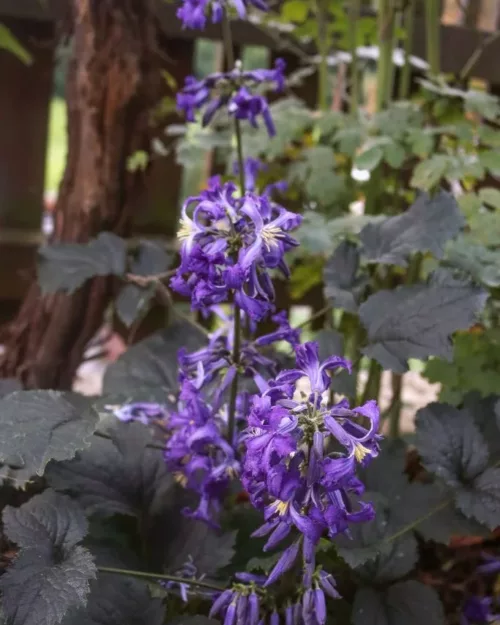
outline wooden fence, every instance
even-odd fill
[[[0,323],[10,318],[26,290],[32,275],[36,248],[41,239],[40,230],[44,193],[44,178],[49,108],[53,87],[54,55],[58,20],[64,19],[68,0],[0,0],[0,18],[33,54],[34,64],[26,67],[10,54],[0,50],[0,117],[2,125],[0,135]],[[492,42],[490,33],[498,27],[498,0],[469,0],[469,9],[461,25],[452,17],[454,0],[444,2],[444,14],[441,32],[441,59],[443,72],[459,72],[476,49],[484,47],[473,71],[474,76],[488,81],[494,90],[500,85],[500,38]],[[182,173],[172,154],[154,163],[145,199],[141,201],[137,215],[136,232],[172,236],[175,231],[181,189]],[[179,85],[193,70],[197,31],[182,31],[175,15],[175,7],[158,0],[157,13],[163,32],[162,46],[165,53],[166,67]],[[246,46],[265,46],[274,55],[285,56],[291,70],[300,66],[299,58],[283,49],[279,39],[251,23],[235,22],[233,31],[237,57],[241,56]],[[425,26],[417,20],[413,45],[414,55],[425,57]],[[316,97],[315,76],[311,76],[297,94],[313,106]],[[214,40],[220,39],[219,26],[209,26],[202,36]],[[477,22],[484,30],[478,30],[474,27]]]

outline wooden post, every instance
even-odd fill
[[[32,54],[34,62],[29,66],[25,65],[12,54],[0,49],[0,116],[1,120],[0,149],[0,286],[1,310],[0,321],[6,320],[13,312],[29,286],[39,237],[43,206],[45,166],[50,101],[52,89],[54,25],[48,22],[2,18],[3,22]]]

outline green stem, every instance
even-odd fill
[[[386,107],[390,99],[390,95],[392,90],[391,78],[392,74],[394,34],[394,21],[395,17],[394,0],[379,0],[378,13],[378,23],[379,55],[377,74],[377,89],[376,108],[377,112]]]
[[[181,577],[173,575],[161,574],[110,567],[97,567],[98,572],[108,573],[131,577],[155,580],[163,580],[192,585],[217,591],[222,591],[224,588],[214,584],[205,581]]]
[[[328,15],[327,10],[328,4],[327,0],[316,0],[317,39],[317,46],[320,57],[319,72],[317,105],[321,111],[328,111],[328,92],[329,82],[328,59],[329,46],[327,26],[328,26]]]
[[[230,388],[230,394],[228,420],[228,441],[232,446],[235,428],[236,403],[238,387],[238,382],[240,355],[241,331],[241,316],[239,307],[235,302],[234,307],[234,336],[232,360],[233,360],[233,365],[236,369],[235,375]]]
[[[231,385],[230,392],[228,419],[228,440],[231,446],[233,443],[236,421],[236,402],[238,390],[238,384],[241,342],[241,318],[240,307],[234,302],[234,332],[232,361],[236,371]],[[242,135],[239,120],[234,119],[237,148],[240,183],[242,197],[245,193],[245,181],[244,162],[242,140]],[[228,67],[232,69],[234,66],[233,44],[230,23],[226,13],[225,12],[223,23],[223,33],[224,43]]]
[[[407,99],[410,93],[411,77],[411,68],[410,57],[412,50],[415,21],[416,0],[409,0],[408,4],[405,9],[404,16],[404,25],[406,37],[404,48],[404,55],[405,63],[402,69],[400,78],[398,98],[401,100]]]
[[[370,399],[374,399],[378,401],[379,396],[380,392],[380,387],[381,381],[382,369],[378,362],[373,359],[370,363],[369,372],[367,381],[362,398],[361,403],[363,404]]]
[[[308,325],[318,318],[324,315],[329,311],[332,310],[332,306],[328,305],[316,312],[304,321],[296,325],[294,329],[300,329]]]
[[[431,74],[437,76],[440,72],[440,29],[441,25],[440,14],[440,0],[425,0],[426,31],[427,47],[427,60],[429,64]]]
[[[350,111],[353,116],[357,116],[360,99],[360,79],[357,62],[357,29],[361,5],[361,0],[351,0],[348,13],[348,25],[349,47],[352,59],[350,68],[351,68],[350,76],[351,90]]]
[[[389,436],[392,440],[400,437],[400,422],[402,402],[401,396],[403,385],[403,376],[400,374],[392,373],[391,379],[392,385],[392,397],[391,404],[386,415],[389,420]]]

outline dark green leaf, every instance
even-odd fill
[[[189,352],[202,346],[207,338],[199,329],[185,321],[176,321],[165,329],[152,335],[132,347],[114,363],[108,367],[104,377],[103,386],[104,393],[124,393],[127,389],[155,387],[176,388],[178,372],[177,353],[180,348],[185,347]]]
[[[411,207],[403,214],[391,217],[380,223],[367,225],[360,234],[360,238],[363,245],[363,253],[369,261],[374,262],[407,266],[409,256],[415,252],[430,251],[435,257],[439,258],[443,257],[445,243],[450,239],[456,236],[465,223],[457,203],[451,194],[442,192],[432,198],[425,194],[421,194]]]
[[[397,580],[412,570],[418,558],[416,540],[412,532],[406,532],[396,539],[392,540],[387,540],[399,529],[400,525],[395,513],[397,507],[391,508],[391,503],[382,494],[368,493],[365,498],[374,504],[376,511],[375,518],[369,522],[353,525],[350,531],[352,538],[339,537],[336,541],[338,554],[355,570],[362,579],[383,583]]]
[[[366,277],[357,277],[359,265],[359,252],[357,246],[353,243],[346,240],[341,242],[332,255],[327,261],[324,268],[325,297],[332,302],[335,307],[339,307],[351,312],[356,312],[358,307],[358,302],[367,283]]]
[[[172,573],[181,569],[186,562],[191,559],[196,566],[198,575],[213,575],[219,570],[229,565],[234,554],[234,548],[236,537],[236,531],[219,534],[206,524],[199,521],[184,519],[175,536],[175,540],[171,540],[165,553],[164,559],[168,571]]]
[[[165,609],[161,600],[151,598],[148,586],[145,582],[106,573],[101,573],[96,580],[91,583],[91,591],[86,608],[75,610],[68,614],[61,625],[163,625],[165,616]]]
[[[469,413],[445,404],[432,403],[417,412],[416,425],[417,429],[415,443],[423,461],[425,467],[451,487],[457,488],[463,483],[475,478],[484,471],[488,464],[489,454],[487,445]]]
[[[443,608],[436,592],[431,588],[414,580],[410,580],[392,585],[386,591],[379,591],[372,588],[362,588],[357,591],[354,602],[352,618],[353,625],[424,625],[444,625],[445,621]]]
[[[430,158],[423,160],[415,167],[410,184],[414,188],[428,191],[436,187],[445,176],[451,165],[451,157],[441,154],[435,154]]]
[[[456,501],[457,505],[467,517],[473,518],[484,524],[491,530],[496,529],[500,524],[500,469],[489,468],[479,475],[468,485],[467,485],[457,493]]]
[[[128,284],[123,287],[116,301],[116,310],[119,317],[127,327],[131,326],[138,317],[142,314],[149,304],[154,296],[156,291],[155,283],[151,283],[146,286],[139,286],[136,284]],[[169,267],[173,257],[165,251],[164,247],[154,242],[148,241],[141,241],[139,247],[136,259],[132,263],[130,272],[134,275],[143,276],[152,276],[164,273]]]
[[[39,251],[38,276],[40,287],[45,294],[61,290],[71,293],[75,291],[89,279],[95,276],[124,275],[126,267],[126,244],[124,240],[112,233],[102,232],[97,237],[86,244],[68,243],[60,243],[42,247]]]
[[[432,355],[450,358],[452,354],[451,334],[457,330],[470,327],[484,306],[487,296],[483,290],[466,282],[454,279],[451,275],[441,271],[432,275],[428,284],[400,287],[392,291],[381,291],[370,297],[360,308],[360,317],[368,332],[369,344],[363,351],[367,356],[375,359],[385,368],[401,373],[407,371],[407,359],[412,358],[424,359]]]
[[[22,486],[33,474],[42,475],[49,460],[65,460],[73,457],[76,451],[89,446],[91,436],[97,425],[98,417],[88,398],[69,392],[47,391],[18,391],[0,399],[0,461],[16,468],[12,476],[16,481],[16,486]]]
[[[324,328],[318,332],[315,338],[319,345],[319,354],[320,362],[334,355],[343,355],[343,337],[341,333],[335,330]]]
[[[0,579],[0,589],[3,595],[3,608],[11,625],[54,625],[62,620],[68,609],[85,604],[89,588],[89,580],[95,576],[95,567],[91,556],[87,549],[77,545],[87,532],[86,520],[82,510],[68,498],[52,491],[45,491],[17,509],[8,507],[4,510],[3,518],[6,535],[21,546],[20,553],[12,565]]]
[[[68,492],[76,499],[89,515],[108,516],[115,514],[122,514],[140,517],[145,514],[153,515],[164,509],[174,491],[173,479],[167,470],[161,450],[147,447],[153,441],[147,427],[137,423],[124,424],[117,421],[115,428],[110,433],[112,440],[95,437],[90,448],[81,452],[72,460],[51,465],[47,471],[47,478],[54,488]]]

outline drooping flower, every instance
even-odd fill
[[[330,406],[325,392],[333,381],[327,372],[350,367],[345,360],[335,357],[319,363],[317,343],[307,343],[296,347],[297,368],[279,373],[262,395],[254,397],[246,431],[243,439],[246,446],[242,480],[254,505],[264,510],[265,523],[254,535],[270,536],[264,550],[273,547],[285,537],[293,527],[303,535],[304,545],[303,556],[306,564],[304,585],[309,587],[315,565],[313,559],[314,547],[323,534],[333,537],[348,530],[350,524],[370,520],[374,513],[371,505],[363,502],[353,503],[351,496],[362,494],[364,487],[356,476],[356,461],[365,463],[378,453],[378,433],[379,413],[375,401],[350,410],[346,401]],[[303,376],[309,380],[310,393],[296,400],[296,383]],[[369,425],[358,423],[363,418]]]
[[[284,311],[273,316],[272,320],[279,325],[275,331],[254,340],[243,338],[240,342],[240,350],[238,366],[233,360],[234,338],[234,321],[232,315],[227,315],[220,306],[215,306],[210,310],[222,323],[208,338],[208,344],[195,352],[187,353],[185,349],[179,350],[180,380],[191,379],[204,388],[206,394],[215,409],[219,408],[238,370],[240,376],[254,381],[257,388],[264,390],[268,387],[265,379],[276,375],[277,367],[275,360],[262,353],[258,348],[282,341],[288,342],[293,346],[299,341],[300,331],[292,328]],[[241,327],[245,327],[249,321],[251,329],[254,325],[244,311],[240,311]]]
[[[230,481],[239,473],[240,467],[233,446],[228,443],[224,436],[225,426],[223,415],[211,407],[202,397],[199,389],[188,379],[183,383],[177,412],[171,413],[164,423],[167,437],[164,454],[167,465],[178,482],[186,488],[198,494],[199,498],[198,506],[194,509],[187,508],[182,511],[187,515],[212,525],[217,526],[217,518],[222,500],[225,495]]]
[[[205,28],[207,18],[207,14],[211,14],[211,19],[213,23],[220,22],[223,17],[225,8],[229,6],[235,9],[240,19],[246,19],[248,5],[263,11],[268,11],[267,3],[263,0],[182,0],[182,4],[177,10],[177,16],[182,22],[184,28],[199,29]]]
[[[466,600],[463,606],[460,618],[460,625],[486,625],[489,623],[493,623],[500,619],[500,612],[494,612],[495,600],[491,597],[469,596]]]
[[[230,300],[233,293],[236,302],[252,320],[259,321],[273,310],[274,288],[268,270],[277,268],[286,276],[289,272],[284,259],[285,253],[298,244],[288,232],[299,225],[301,217],[276,204],[270,197],[249,192],[242,197],[236,197],[234,183],[221,184],[212,179],[208,189],[197,196],[189,198],[182,208],[181,225],[178,235],[181,241],[181,263],[170,284],[175,291],[191,298],[192,308],[206,312],[215,304]]]
[[[187,121],[195,122],[197,110],[203,111],[202,120],[203,127],[208,125],[218,110],[224,109],[237,120],[248,120],[253,127],[258,127],[258,118],[262,118],[268,131],[271,136],[275,134],[275,129],[267,101],[263,96],[252,92],[256,86],[266,84],[273,84],[276,91],[280,92],[284,89],[285,81],[284,73],[285,63],[282,59],[277,59],[273,69],[262,69],[243,71],[238,60],[235,68],[228,72],[218,72],[210,74],[200,81],[191,76],[186,78],[184,88],[177,94],[177,108],[184,113]]]

